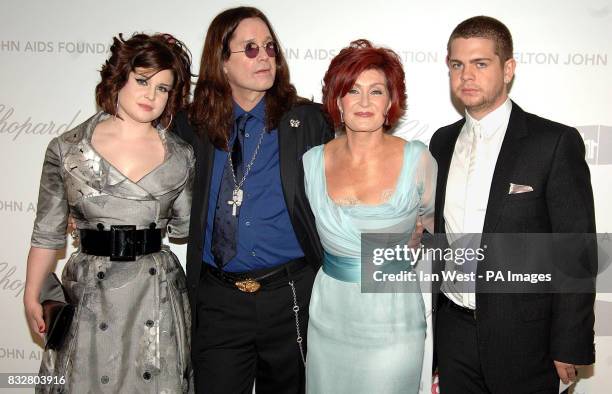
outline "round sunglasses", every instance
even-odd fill
[[[249,58],[254,58],[258,56],[260,48],[264,48],[265,51],[268,56],[274,58],[278,53],[278,49],[276,43],[270,41],[260,46],[253,42],[249,42],[245,44],[244,50],[238,51],[231,51],[231,53],[240,53],[244,52],[245,56]]]

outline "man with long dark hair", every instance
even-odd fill
[[[322,251],[311,210],[305,197],[301,156],[311,147],[322,144],[334,136],[318,106],[298,97],[289,77],[289,71],[278,40],[266,16],[255,7],[239,7],[224,11],[215,17],[207,32],[194,99],[189,115],[178,118],[177,133],[193,145],[197,160],[187,261],[188,287],[193,316],[192,351],[197,391],[207,393],[251,393],[255,379],[258,392],[269,393],[298,393],[304,391],[305,338],[308,316],[308,307],[313,280],[322,258]]]

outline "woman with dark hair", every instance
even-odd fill
[[[388,133],[403,115],[406,106],[404,74],[399,58],[392,50],[373,47],[367,40],[358,40],[342,50],[332,61],[324,77],[323,106],[340,134],[335,140],[310,150],[303,157],[306,193],[315,216],[317,229],[324,249],[323,267],[317,274],[310,302],[306,389],[310,393],[416,393],[419,389],[426,328],[424,305],[417,283],[407,284],[403,292],[361,293],[361,233],[394,233],[394,243],[408,243],[418,219],[431,232],[433,223],[436,164],[425,145],[417,141],[405,141]],[[395,264],[380,267],[384,272],[410,268],[407,262],[405,267]]]
[[[45,324],[42,302],[55,300],[48,285],[57,250],[65,248],[65,232],[68,216],[74,219],[79,248],[66,263],[62,276],[65,297],[74,308],[74,316],[65,335],[52,344],[48,335],[40,371],[40,377],[54,377],[49,384],[38,384],[36,392],[182,393],[193,390],[189,335],[191,319],[187,298],[185,274],[177,258],[161,241],[165,233],[176,238],[187,237],[188,231],[194,161],[192,148],[167,130],[172,124],[175,113],[188,103],[190,83],[190,54],[182,43],[168,34],[137,34],[126,40],[120,35],[114,38],[110,56],[100,71],[101,81],[96,88],[96,99],[101,111],[77,127],[53,139],[47,148],[41,179],[37,212],[27,264],[27,276],[24,299],[27,320],[32,331],[42,337],[56,327]]]

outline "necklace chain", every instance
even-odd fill
[[[250,172],[256,158],[259,152],[262,141],[265,133],[265,128],[261,133],[253,155],[245,168],[243,175],[239,183],[237,180],[233,168],[233,163],[231,155],[232,150],[228,150],[228,159],[234,184],[234,190],[236,191],[242,188],[242,186]],[[229,141],[226,136],[227,147],[229,147]],[[237,134],[235,138],[240,138]]]

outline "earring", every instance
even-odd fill
[[[172,123],[173,117],[172,113],[171,116],[170,120],[166,126],[165,128],[159,130],[162,132],[166,132]]]
[[[340,111],[340,119],[341,117],[340,121],[341,125],[344,124],[343,113],[343,111]]]
[[[384,121],[384,125],[388,126],[389,124],[388,118],[388,114],[386,113],[384,114],[385,118]]]
[[[118,110],[119,103],[118,102],[118,98],[117,96],[116,102],[116,106],[114,116],[114,120],[118,119],[117,118]]]

